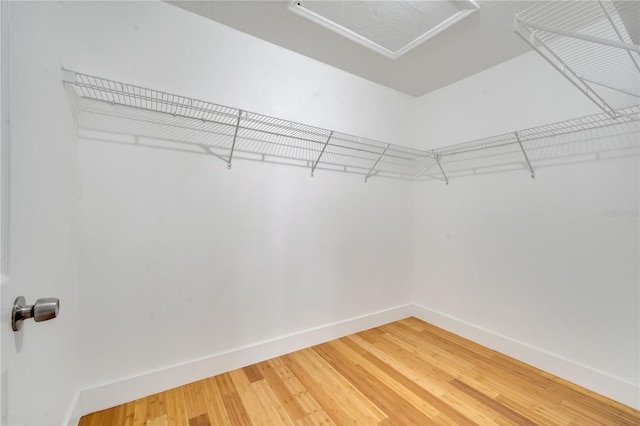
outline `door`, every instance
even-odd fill
[[[68,423],[71,419],[78,391],[78,373],[77,322],[74,316],[77,306],[78,246],[75,234],[75,146],[77,140],[58,73],[60,57],[35,54],[30,46],[47,43],[46,35],[23,23],[27,14],[39,16],[36,3],[24,4],[1,1],[0,6],[1,112],[0,211],[1,230],[0,265],[3,273],[0,296],[0,372],[2,376],[0,391],[0,405],[2,424],[15,425],[56,425]],[[28,305],[40,298],[51,297],[60,299],[59,316],[51,321],[36,322],[32,319],[25,320],[20,331],[14,332],[11,326],[11,312],[14,300],[19,296],[24,296]],[[38,61],[48,61],[45,67]]]
[[[8,269],[8,252],[7,248],[8,238],[8,214],[6,210],[8,206],[8,100],[7,92],[8,62],[8,5],[3,2],[0,6],[0,313],[4,319],[5,313],[5,289],[9,284]],[[5,333],[4,329],[0,334],[0,422],[2,426],[6,425],[5,395],[6,377],[2,353],[2,342]]]

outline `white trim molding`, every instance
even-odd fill
[[[104,384],[80,391],[68,418],[67,425],[77,425],[81,416],[115,406],[166,390],[322,343],[412,316],[538,368],[636,409],[640,408],[640,388],[636,385],[515,340],[495,333],[426,307],[409,304],[341,321],[213,355],[200,359]]]
[[[393,60],[398,58],[468,16],[481,7],[473,0],[459,0],[455,2],[460,8],[460,10],[446,19],[397,50],[391,50],[354,31],[327,18],[305,7],[304,1],[296,0],[291,0],[288,6],[288,10],[338,34],[346,38],[370,49]]]
[[[90,388],[81,390],[67,421],[67,425],[77,425],[81,416],[115,406],[156,393],[259,362],[332,340],[412,316],[412,305],[408,304],[303,331],[206,357],[179,365],[171,366],[161,370],[148,372]]]
[[[572,361],[538,348],[466,322],[443,313],[414,304],[413,316],[419,319],[518,360],[609,398],[636,409],[640,409],[640,386]]]
[[[1,1],[0,4],[0,272],[2,276],[2,283],[8,282],[9,278],[9,271],[8,267],[9,257],[9,246],[8,242],[9,226],[9,210],[8,206],[9,198],[9,115],[10,105],[9,101],[10,97],[9,68],[9,47],[10,25],[10,1]]]

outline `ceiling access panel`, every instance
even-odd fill
[[[294,0],[289,3],[288,10],[391,59],[396,59],[478,10],[478,4],[472,0],[406,1],[397,0],[393,1],[358,1],[354,0],[342,1]]]

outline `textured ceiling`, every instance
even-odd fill
[[[362,77],[413,96],[419,96],[455,82],[526,52],[531,48],[512,31],[513,16],[538,2],[526,1],[478,1],[480,9],[397,59],[388,58],[288,10],[289,1],[181,1],[169,3],[267,41]]]

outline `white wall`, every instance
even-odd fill
[[[129,2],[13,3],[12,111],[13,175],[11,271],[14,280],[2,289],[4,302],[23,292],[29,302],[47,295],[61,298],[61,317],[47,324],[25,324],[24,342],[13,342],[13,334],[3,333],[3,365],[9,365],[7,411],[10,423],[38,424],[63,422],[78,391],[164,369],[242,347],[410,303],[411,256],[410,187],[398,182],[372,179],[366,186],[359,177],[320,172],[311,180],[308,170],[238,161],[231,172],[215,158],[83,140],[78,145],[61,84],[60,66],[355,134],[411,145],[413,99],[162,3]],[[83,409],[77,406],[71,420]]]
[[[445,89],[416,100],[162,3],[129,2],[87,3],[15,3],[14,8],[14,133],[16,166],[11,180],[19,189],[12,203],[13,232],[24,242],[12,248],[14,277],[38,283],[25,292],[28,301],[48,295],[62,298],[61,318],[28,329],[20,356],[10,355],[18,367],[18,376],[9,372],[10,416],[26,423],[60,423],[79,383],[82,389],[98,387],[268,340],[414,302],[425,307],[540,349],[637,387],[638,329],[638,218],[604,218],[604,210],[638,208],[638,166],[636,158],[581,163],[541,170],[533,183],[525,171],[455,180],[447,187],[433,182],[410,186],[403,182],[372,179],[366,186],[360,177],[320,172],[311,180],[308,170],[237,161],[231,172],[216,158],[81,139],[76,147],[60,81],[59,66],[341,131],[405,145],[437,146],[595,112],[594,108],[534,55],[525,55]],[[23,377],[32,381],[39,369],[49,369],[48,378],[61,386],[51,397],[52,382],[35,390],[13,386]],[[55,338],[64,349],[48,358],[32,351]],[[3,288],[3,301],[18,295]],[[75,303],[80,297],[78,336]],[[74,199],[77,178],[79,201]]]
[[[451,179],[449,186],[434,181],[416,184],[414,212],[414,303],[425,308],[424,315],[464,335],[595,390],[637,407],[640,357],[639,230],[638,222],[639,171],[637,150],[618,158],[616,150],[602,153],[598,162],[590,151],[562,160],[570,164],[548,168],[537,162],[537,177],[532,182],[526,170]],[[419,132],[432,147],[484,137],[599,112],[535,53],[529,53],[418,99]],[[635,134],[607,136],[601,130],[590,145],[599,144],[603,150],[639,143],[637,129]],[[630,210],[633,216],[607,217],[606,210]],[[488,332],[504,339],[488,338]]]
[[[67,68],[183,95],[316,126],[404,145],[413,145],[413,98],[284,49],[170,5],[159,2],[122,2],[118,4],[87,2],[76,4],[71,3],[60,6],[37,6],[42,10],[46,10],[73,26],[64,30],[75,39],[67,51],[75,59],[63,62]]]
[[[82,140],[79,145],[79,166],[81,233],[81,387],[89,388],[185,363],[281,336],[410,303],[411,255],[411,187],[402,182],[374,179],[365,185],[362,177],[320,172],[311,180],[309,170],[237,161],[231,171],[217,158]],[[413,99],[163,3],[40,4],[56,25],[74,36],[72,61],[64,61],[67,67],[87,72],[386,141],[411,142]]]
[[[49,16],[32,13],[35,5],[12,4],[10,44],[10,131],[9,274],[10,282],[2,284],[2,367],[6,374],[3,410],[6,424],[17,425],[62,424],[68,416],[78,391],[78,335],[77,310],[78,258],[76,179],[77,137],[60,81],[59,64],[69,40],[63,37],[49,38],[46,33],[33,30],[59,24],[46,22]],[[61,303],[59,318],[38,324],[31,320],[25,321],[20,332],[14,333],[10,326],[11,307],[16,297],[22,295],[30,305],[41,297],[57,297]]]

